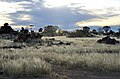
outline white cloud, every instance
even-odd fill
[[[5,23],[14,24],[14,23],[10,17],[10,15],[5,14],[1,14],[0,17],[0,26],[1,26]]]
[[[119,6],[120,2],[119,0],[71,0],[75,2],[71,2],[71,4],[67,7],[69,7],[73,10],[78,10],[80,12],[84,11],[82,12],[89,14],[96,16],[94,15],[99,16],[104,16],[111,15],[108,13],[115,14],[120,14],[120,4]]]
[[[28,28],[28,29],[32,27],[25,25],[27,26],[23,25],[12,25],[11,27],[15,29],[18,29],[24,27],[24,28]]]
[[[76,23],[77,26],[107,26],[105,25],[109,26],[116,25],[120,25],[120,14],[119,16],[115,16],[103,18],[102,19],[98,18],[91,19],[89,20],[81,21]]]
[[[96,16],[100,16],[98,17],[104,16],[116,14],[120,14],[120,0],[43,0],[45,1],[44,4],[45,7],[48,8],[60,7],[65,6],[71,8],[71,10],[76,10],[81,13],[85,13],[90,14]]]
[[[22,14],[16,19],[23,20],[27,20],[27,21],[31,20],[32,17],[30,15]]]
[[[0,1],[0,13],[14,13],[18,11],[29,11],[31,9],[26,9],[24,5],[29,4],[30,4],[32,3],[24,1],[20,2],[12,2],[14,3],[10,2],[12,3],[6,2],[4,2]]]
[[[76,25],[81,26],[88,25],[86,26],[93,25],[97,25],[101,26],[108,25],[120,25],[120,21],[118,21],[120,17],[120,0],[75,0],[77,1],[73,0],[77,3],[73,3],[75,4],[71,3],[68,7],[69,7],[74,11],[78,11],[80,13],[85,14],[89,14],[97,17],[99,18],[95,18],[87,20],[81,21],[77,23],[76,24]]]
[[[30,11],[30,9],[26,9],[26,6],[24,5],[30,4],[32,3],[27,1],[15,2],[7,2],[3,1],[5,2],[1,1],[0,2],[0,25],[2,25],[7,22],[7,23],[11,24],[15,24],[14,20],[13,22],[14,19],[12,19],[10,14],[13,13],[17,13],[19,11]],[[29,19],[27,14],[27,16],[25,15],[26,16],[21,16],[21,20],[30,20],[30,17]],[[14,15],[13,17],[15,17]]]
[[[5,2],[4,0],[0,0],[0,14],[1,12],[0,18],[2,18],[1,23],[2,25],[5,22],[7,22],[11,24],[16,24],[13,21],[14,19],[26,21],[26,20],[30,21],[32,17],[26,13],[23,15],[22,13],[19,17],[19,14],[15,16],[18,16],[14,18],[14,15],[12,19],[10,13],[16,13],[20,11],[24,12],[27,11],[31,11],[31,9],[36,9],[35,5],[36,6],[40,8],[44,6],[46,8],[55,8],[59,7],[59,8],[64,6],[67,7],[73,11],[73,13],[77,11],[81,14],[81,13],[85,15],[88,14],[96,17],[98,18],[95,18],[87,20],[81,21],[76,23],[76,25],[80,26],[85,25],[100,25],[98,26],[103,25],[101,26],[106,25],[118,25],[120,24],[119,20],[120,16],[120,0],[33,0],[17,1],[17,2],[14,0],[14,2],[13,2],[9,0],[9,2]],[[27,4],[28,6],[30,3],[31,7],[27,8]],[[79,20],[83,20],[84,18],[77,17],[81,19]],[[31,15],[33,14],[34,16],[34,13],[31,13]],[[33,6],[35,7],[32,7]]]
[[[75,4],[73,3],[77,4],[81,3],[81,0],[44,0],[44,4],[43,5],[47,8],[51,8],[60,7],[67,6],[65,7],[72,5],[70,4]]]
[[[40,2],[40,0],[32,0],[30,1],[36,2]]]

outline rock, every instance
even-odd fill
[[[65,44],[65,43],[61,41],[60,40],[59,45],[61,45]]]
[[[101,43],[114,45],[116,44],[120,44],[118,43],[120,42],[115,39],[113,39],[108,36],[106,37],[105,37],[101,39],[97,40],[97,43]]]
[[[71,42],[67,42],[66,45],[71,45]]]
[[[55,41],[55,38],[51,38],[48,40]]]

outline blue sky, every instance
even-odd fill
[[[119,26],[120,24],[120,0],[18,0],[0,0],[0,23],[1,27],[4,23],[8,22],[13,28],[19,28],[29,26],[30,24],[34,24],[35,26],[34,30],[35,29],[39,29],[37,28],[43,27],[47,25],[57,25],[62,29],[69,30],[83,27],[84,26],[92,26],[92,28],[96,27],[97,26],[103,26],[107,25],[112,26],[112,28],[116,30],[118,28],[114,26]]]

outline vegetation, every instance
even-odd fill
[[[65,40],[65,37],[56,37],[56,39],[75,42],[75,43],[69,46],[54,46],[50,47],[40,46],[40,49],[33,46],[34,47],[29,47],[21,49],[0,49],[0,71],[1,71],[6,75],[10,76],[11,77],[17,77],[23,75],[29,75],[38,76],[41,74],[49,74],[55,71],[52,71],[52,66],[57,64],[58,65],[63,65],[67,67],[68,68],[80,68],[89,70],[106,71],[120,71],[120,56],[119,51],[120,53],[119,45],[114,45],[116,46],[111,45],[99,44],[95,43],[95,42],[98,38],[76,38],[66,38]]]
[[[110,26],[109,26],[104,26],[103,29],[107,34],[108,32],[111,28]]]
[[[57,26],[47,25],[49,26],[44,27],[44,33],[43,31],[44,36],[55,36],[56,35],[56,31],[60,28]]]
[[[40,76],[41,74],[48,75],[52,75],[53,77],[57,77],[59,76],[64,79],[66,78],[68,79],[67,76],[62,76],[54,72],[54,66],[63,66],[69,69],[73,69],[78,68],[88,70],[108,72],[113,71],[117,72],[116,71],[120,72],[120,47],[119,42],[114,39],[110,38],[110,36],[119,36],[119,32],[116,33],[111,30],[109,26],[104,26],[103,28],[99,29],[99,32],[94,29],[90,32],[90,28],[86,26],[81,30],[76,30],[72,32],[65,31],[61,31],[57,26],[46,26],[43,31],[42,27],[37,32],[31,31],[30,33],[28,29],[27,30],[23,28],[19,31],[21,32],[10,31],[10,36],[9,33],[8,33],[4,35],[4,30],[1,34],[1,38],[11,38],[13,33],[15,39],[13,40],[0,39],[0,74],[8,76],[12,78],[16,78],[20,76],[26,76],[24,75],[31,76]],[[97,44],[97,40],[101,38],[102,38],[99,42],[107,42],[114,43],[114,41],[118,42],[116,45],[116,43],[111,45],[101,44]],[[85,38],[69,38],[65,37],[67,36],[70,37],[87,37]],[[58,36],[58,37],[51,38],[49,37],[43,37],[46,36]],[[102,37],[99,35],[106,35],[108,36],[106,37]],[[89,37],[97,36],[98,35],[100,36],[92,38]],[[5,27],[11,27],[9,26],[2,26]],[[58,35],[66,35],[66,36],[61,36]],[[16,34],[14,35],[14,33],[18,33]]]

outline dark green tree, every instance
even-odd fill
[[[40,27],[38,31],[41,32],[44,30],[41,28]]]
[[[110,26],[109,26],[104,26],[103,29],[107,34],[108,32],[111,28]]]
[[[57,26],[47,25],[49,26],[44,27],[44,34],[47,36],[55,36],[56,35],[56,31],[60,28]]]
[[[99,33],[95,30],[97,29],[93,29],[91,32],[91,33],[96,34],[97,34]]]
[[[85,26],[84,28],[83,26],[83,30],[85,33],[89,33],[90,29],[89,27]]]

